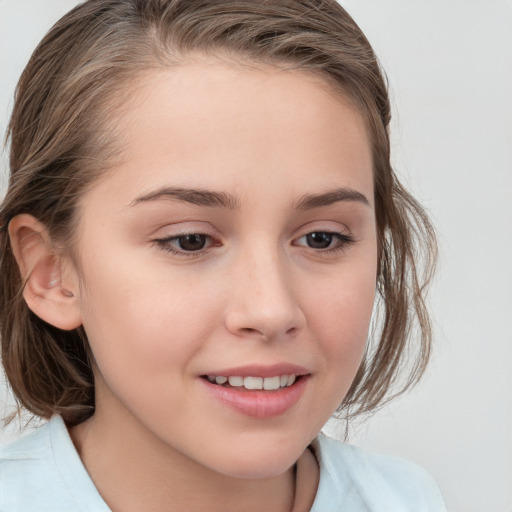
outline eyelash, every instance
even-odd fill
[[[208,251],[211,247],[216,245],[212,240],[212,236],[201,233],[184,233],[175,236],[158,239],[153,240],[153,244],[165,251],[174,255],[187,258],[196,258],[200,257]],[[296,239],[294,241],[317,234],[330,235],[338,240],[333,247],[315,249],[312,247],[307,247],[322,254],[342,252],[355,243],[355,239],[350,235],[342,232],[323,230],[318,230],[307,233]],[[173,247],[172,243],[177,242],[182,238],[196,235],[205,238],[211,242],[204,248],[194,251],[179,250]]]
[[[317,234],[328,235],[332,236],[334,240],[337,239],[337,243],[334,244],[334,246],[323,249],[317,249],[310,247],[308,248],[319,251],[320,254],[332,253],[336,253],[341,252],[345,250],[355,243],[355,239],[352,235],[345,233],[336,231],[322,230],[317,230],[305,234],[300,237],[296,240]]]
[[[177,235],[161,239],[157,239],[153,240],[153,244],[166,252],[170,253],[177,256],[192,258],[196,258],[201,256],[206,253],[211,246],[216,244],[212,243],[208,244],[206,248],[202,248],[196,251],[179,250],[175,248],[170,244],[173,242],[178,242],[180,238],[183,238],[189,236],[200,236],[204,237],[208,240],[212,240],[212,236],[201,233],[184,233]]]

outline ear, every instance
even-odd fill
[[[23,296],[28,306],[39,318],[56,327],[65,330],[69,330],[79,327],[82,323],[81,313],[78,295],[78,275],[71,261],[59,254],[53,245],[46,227],[31,215],[21,214],[12,219],[9,225],[9,234],[13,253],[19,267],[22,279],[24,283]]]

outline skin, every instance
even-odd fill
[[[122,118],[125,146],[123,161],[80,198],[77,263],[63,260],[59,284],[47,280],[45,289],[55,293],[54,286],[70,294],[77,322],[84,325],[96,362],[97,410],[91,419],[69,431],[84,463],[104,499],[114,511],[159,510],[286,511],[292,509],[296,460],[310,478],[293,510],[309,510],[316,490],[319,469],[307,447],[347,393],[363,355],[375,292],[377,250],[371,152],[363,120],[346,99],[312,74],[269,67],[249,68],[200,59],[169,70],[156,71],[135,89]],[[282,414],[271,418],[252,418],[221,403],[206,392],[202,376],[220,369],[253,364],[269,365],[283,362],[302,366],[310,374],[298,403]],[[167,187],[207,190],[229,195],[233,204],[207,207],[155,192]],[[321,206],[299,204],[306,194],[320,195],[340,189],[354,191],[367,199],[343,199]],[[195,233],[207,235],[204,249],[196,252],[182,250],[178,236]],[[327,248],[311,247],[310,233],[338,233]]]

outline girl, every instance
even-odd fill
[[[318,434],[335,410],[347,417],[372,411],[388,399],[401,371],[402,391],[419,379],[429,356],[430,332],[422,294],[429,277],[435,245],[431,225],[418,204],[399,184],[390,166],[388,127],[390,116],[386,85],[370,45],[353,20],[334,0],[233,0],[223,1],[159,0],[88,0],[60,20],[37,47],[20,80],[9,129],[11,178],[1,210],[1,329],[3,366],[20,405],[49,422],[32,434],[3,449],[0,456],[0,508],[3,512],[114,511],[376,511],[385,512],[445,510],[436,486],[422,470],[407,462],[374,455]],[[367,336],[374,306],[381,320]],[[419,340],[409,337],[416,320],[420,328]],[[403,376],[405,358],[415,362]]]

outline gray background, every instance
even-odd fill
[[[369,37],[389,76],[394,107],[392,140],[395,168],[431,213],[439,232],[441,249],[440,268],[430,297],[435,324],[435,350],[433,362],[423,382],[412,392],[352,430],[350,441],[377,451],[404,456],[426,467],[439,483],[451,512],[512,512],[512,504],[512,236],[512,2],[508,0],[348,0],[342,2]],[[33,48],[53,22],[77,2],[73,0],[0,0],[0,132],[4,134],[15,83]],[[0,414],[13,406],[0,380]],[[0,434],[0,443],[18,434],[11,427]],[[336,435],[341,426],[331,423],[327,430]],[[4,153],[1,165],[6,168]]]

